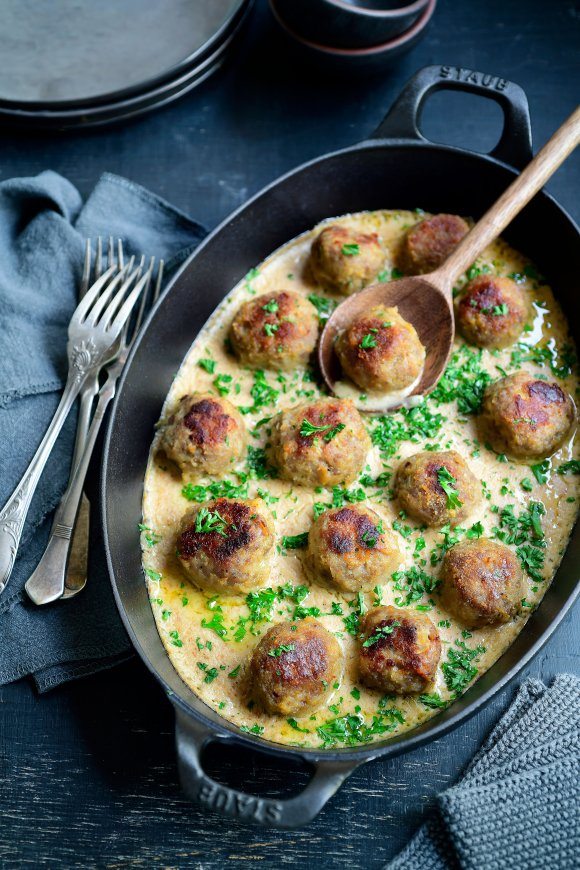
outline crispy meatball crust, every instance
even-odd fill
[[[494,449],[516,458],[537,458],[550,455],[559,447],[571,428],[576,416],[575,406],[571,398],[556,382],[540,380],[531,373],[517,372],[489,385],[484,395],[481,421],[486,431],[486,435]]]
[[[264,709],[272,714],[301,716],[317,710],[328,701],[334,690],[334,684],[342,678],[344,663],[343,652],[336,638],[314,618],[307,618],[295,623],[280,623],[269,629],[255,649],[250,662],[250,674],[254,695]]]
[[[233,463],[239,460],[245,450],[247,442],[247,431],[242,417],[236,408],[224,398],[218,398],[210,394],[202,393],[194,393],[181,397],[174,412],[169,417],[161,432],[159,446],[171,460],[179,466],[184,475],[191,476],[222,473]]]
[[[350,400],[330,398],[325,398],[314,402],[302,404],[296,407],[279,413],[273,420],[271,439],[266,449],[269,462],[276,468],[282,478],[304,486],[329,486],[352,482],[363,467],[370,445],[370,440],[360,415]],[[322,430],[302,435],[309,423]]]
[[[509,622],[521,609],[521,601],[525,595],[524,577],[517,557],[509,548],[500,543],[483,538],[464,541],[452,547],[445,555],[442,566],[441,577],[441,604],[470,629]]]
[[[457,305],[457,321],[459,329],[468,342],[480,347],[491,348],[503,348],[512,344],[517,340],[529,318],[530,311],[525,295],[515,282],[508,278],[503,278],[486,275],[480,275],[468,284]]]
[[[185,575],[197,586],[205,590],[234,594],[244,594],[269,582],[271,563],[275,541],[274,525],[270,513],[264,510],[260,500],[237,500],[221,498],[195,507],[183,517],[176,542],[177,555]],[[208,526],[207,511],[215,517],[216,512],[223,521],[214,531],[201,531],[204,525]]]
[[[399,261],[402,270],[408,274],[424,274],[435,270],[443,263],[454,250],[469,230],[469,226],[464,219],[456,215],[444,214],[438,214],[421,221],[408,230],[401,249]]]
[[[380,691],[405,695],[423,692],[434,679],[441,653],[441,642],[437,628],[425,614],[389,606],[383,606],[369,610],[360,627],[362,640],[359,653],[360,680],[367,686]],[[393,629],[389,634],[382,631],[389,628]]]
[[[318,318],[316,309],[308,299],[294,291],[284,290],[265,294],[244,303],[235,316],[230,329],[230,340],[235,353],[241,363],[254,368],[264,367],[279,370],[290,370],[305,366],[316,344],[318,333]]]
[[[425,360],[425,350],[413,326],[399,315],[398,309],[378,305],[354,320],[349,327],[340,334],[334,347],[344,372],[362,390],[390,391],[401,390],[411,385],[421,373]]]
[[[402,462],[397,471],[394,488],[401,505],[406,512],[415,519],[430,526],[439,527],[446,524],[457,525],[470,515],[481,500],[480,484],[469,468],[462,456],[455,451],[434,452],[424,451],[415,454]],[[455,497],[445,492],[442,482],[446,484],[448,489],[455,491],[460,504],[451,505]]]
[[[331,225],[322,230],[313,242],[309,264],[312,277],[328,291],[349,295],[360,290],[373,281],[383,268],[385,256],[378,235],[374,233],[369,234],[361,233],[340,225]]]
[[[385,524],[376,512],[361,505],[357,505],[329,510],[321,514],[310,529],[306,562],[308,570],[314,582],[323,580],[343,591],[368,591],[378,584],[386,582],[401,564],[402,557],[395,535],[385,528]]]

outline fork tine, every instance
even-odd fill
[[[90,326],[107,329],[109,324],[126,297],[128,292],[140,278],[142,274],[142,262],[135,266],[133,256],[125,268],[123,282],[120,287],[116,283],[115,288],[115,294],[110,298],[111,294],[107,292],[108,300],[106,307],[100,304],[99,317],[92,320]]]
[[[82,321],[105,286],[110,279],[116,283],[124,277],[124,271],[120,272],[113,278],[116,271],[116,266],[108,269],[93,283],[77,307],[70,322],[77,324]]]
[[[108,244],[107,259],[107,263],[108,267],[109,267],[115,264],[114,252],[114,248],[113,237],[109,235]]]
[[[146,273],[141,278],[129,295],[123,304],[120,310],[116,311],[116,299],[110,304],[101,321],[104,328],[114,335],[120,334],[127,320],[130,316],[134,306],[145,286],[151,279],[151,276],[154,260]],[[120,295],[119,291],[116,298]]]
[[[90,277],[92,252],[91,247],[91,242],[90,238],[87,238],[85,246],[85,255],[83,267],[83,271],[79,291],[79,301],[84,297],[88,290]]]
[[[117,256],[119,267],[121,269],[124,265],[124,255],[122,241],[120,238],[117,241]]]
[[[99,236],[97,239],[97,245],[95,261],[95,279],[100,279],[102,272],[102,238]]]
[[[164,267],[164,260],[161,259],[159,262],[158,272],[155,286],[152,301],[153,304],[155,304],[160,294],[162,281],[163,277]]]
[[[104,289],[99,295],[91,309],[88,312],[84,321],[84,325],[89,326],[94,326],[98,321],[103,311],[109,302],[114,292],[117,292],[120,283],[123,282],[123,287],[129,278],[132,282],[139,277],[135,269],[131,275],[134,263],[134,258],[132,258],[125,269],[117,273],[114,279],[110,281]],[[110,268],[117,269],[116,265]]]
[[[147,305],[148,295],[152,277],[155,258],[151,257],[149,268],[146,274],[148,278],[143,290],[140,303],[131,338],[127,343],[130,345],[140,330],[143,318]]]

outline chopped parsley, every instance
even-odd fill
[[[290,727],[299,732],[304,733],[310,733],[309,729],[300,727],[297,722],[297,720],[291,717],[286,720]]]
[[[302,549],[306,547],[308,543],[308,532],[298,534],[289,536],[282,536],[282,548],[285,550]]]
[[[149,527],[139,522],[138,526],[139,530],[143,533],[143,537],[146,543],[150,547],[154,546],[163,538],[156,533]]]
[[[443,404],[456,401],[459,412],[466,415],[479,413],[485,387],[491,382],[491,377],[481,365],[483,352],[481,349],[472,349],[464,345],[452,354],[450,361],[442,377],[429,397],[438,404]]]
[[[276,324],[266,323],[264,326],[264,332],[266,336],[271,337],[280,329],[280,325]]]
[[[230,391],[230,386],[233,379],[232,375],[224,374],[220,374],[214,379],[213,384],[221,396],[227,395]]]
[[[499,525],[493,528],[493,534],[496,539],[508,545],[515,545],[517,555],[526,573],[536,582],[543,580],[542,571],[544,563],[546,542],[542,527],[541,517],[545,514],[545,508],[541,502],[532,501],[517,517],[513,505],[506,505],[499,512]]]
[[[349,257],[359,255],[360,251],[360,246],[356,243],[346,243],[342,245],[341,251],[343,255]]]
[[[570,460],[559,465],[557,469],[557,473],[561,475],[565,475],[569,474],[576,475],[580,474],[580,461],[575,459],[574,460]]]
[[[250,477],[254,479],[268,479],[276,476],[276,471],[272,467],[268,465],[264,448],[251,446],[248,446],[247,461]]]
[[[394,621],[390,624],[385,626],[378,627],[375,632],[364,641],[362,647],[367,648],[375,645],[388,636],[393,633],[394,629],[400,626],[399,621]]]
[[[265,304],[261,306],[264,311],[274,314],[279,311],[279,306],[278,302],[274,299],[272,299]]]
[[[377,735],[393,732],[399,725],[404,723],[404,716],[396,707],[386,708],[380,704],[377,714],[373,715],[372,719],[369,724],[360,712],[345,715],[331,720],[316,728],[317,733],[324,747],[331,747],[337,744],[353,745],[370,742]]]
[[[257,369],[254,373],[254,383],[250,390],[250,394],[253,400],[253,405],[249,406],[239,407],[242,414],[254,413],[263,407],[270,405],[275,405],[280,393],[280,391],[269,384],[263,370]]]
[[[291,652],[295,650],[295,644],[281,644],[276,647],[269,650],[268,651],[267,655],[271,657],[277,658],[281,657],[285,653]]]
[[[228,524],[226,520],[220,515],[218,511],[212,511],[204,507],[200,509],[195,521],[195,533],[210,533],[214,532],[224,537],[227,537],[225,530]]]
[[[377,346],[377,341],[372,331],[364,335],[359,345],[360,349],[371,349]]]
[[[313,304],[317,311],[319,320],[322,323],[326,321],[336,306],[337,303],[328,298],[314,294],[310,294],[307,299]]]
[[[455,646],[449,649],[447,655],[447,661],[443,663],[442,670],[446,685],[455,698],[462,694],[470,683],[478,675],[478,669],[473,664],[485,651],[485,647],[479,645],[474,648],[469,648],[464,641],[455,640]]]
[[[448,702],[442,699],[438,693],[434,693],[430,694],[423,694],[419,696],[419,700],[422,704],[428,708],[432,709],[445,708],[448,704]]]
[[[459,498],[458,491],[456,487],[456,480],[446,467],[442,466],[437,472],[438,481],[444,492],[447,498],[446,506],[448,510],[455,510],[461,507],[463,503]]]
[[[426,573],[423,569],[417,566],[412,566],[411,568],[395,572],[392,576],[395,590],[403,593],[404,597],[399,597],[395,598],[395,605],[399,607],[403,607],[422,600],[424,595],[429,595],[436,589],[440,581]]]
[[[198,366],[210,374],[214,374],[216,363],[216,361],[208,358],[204,359],[200,359],[198,362]]]
[[[183,643],[179,636],[178,630],[174,630],[169,632],[169,636],[171,640],[172,645],[178,648],[182,647]]]
[[[244,499],[248,497],[248,486],[247,482],[236,484],[230,480],[225,479],[206,485],[202,485],[189,483],[184,486],[181,491],[182,496],[190,501],[201,503],[210,499],[220,498],[224,497],[238,499]]]

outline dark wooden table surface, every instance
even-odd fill
[[[378,868],[402,847],[442,788],[454,781],[527,673],[548,680],[558,671],[579,672],[577,607],[522,676],[477,716],[439,741],[388,763],[371,764],[356,772],[314,823],[302,831],[286,832],[252,829],[201,811],[184,800],[177,785],[170,705],[139,661],[38,697],[26,681],[0,688],[0,867],[104,867],[279,868],[284,866]],[[427,37],[394,68],[368,80],[334,80],[314,75],[278,50],[265,0],[258,0],[251,26],[230,67],[176,105],[126,126],[64,136],[0,134],[0,178],[33,174],[50,167],[69,177],[86,194],[104,169],[132,178],[162,195],[211,227],[260,187],[297,163],[360,139],[373,130],[408,77],[423,64],[444,63],[495,73],[521,84],[529,96],[536,144],[541,144],[573,108],[577,96],[580,7],[570,0],[470,0],[441,0]],[[433,138],[486,151],[499,138],[500,110],[478,98],[452,94],[434,97],[425,114],[424,128]],[[280,772],[250,758],[222,754],[210,764],[233,784],[279,782]],[[554,178],[549,188],[576,216],[580,164],[572,159]],[[304,774],[289,772],[283,779],[300,779]]]

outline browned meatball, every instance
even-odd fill
[[[486,430],[486,435],[494,449],[518,458],[535,458],[550,455],[558,448],[569,431],[575,418],[575,408],[572,399],[556,382],[542,380],[530,373],[518,372],[491,383],[485,392],[482,407],[482,422]]]
[[[468,517],[481,500],[481,487],[462,456],[454,451],[435,452],[425,451],[413,455],[402,462],[397,471],[394,488],[401,505],[413,518],[430,526],[438,527],[449,523],[456,525]]]
[[[425,691],[435,676],[441,652],[441,642],[437,628],[424,613],[387,606],[370,609],[364,618],[361,628],[362,641],[359,654],[360,680],[369,687],[384,692],[407,695]]]
[[[283,622],[270,628],[258,644],[251,658],[250,673],[254,694],[262,707],[269,713],[298,716],[309,714],[325,704],[335,689],[335,685],[342,677],[344,658],[342,650],[336,638],[315,619],[308,618],[296,623]]]
[[[318,322],[317,311],[310,301],[297,292],[284,290],[265,294],[244,303],[237,312],[231,326],[230,337],[233,349],[241,363],[256,368],[262,367],[274,369],[290,370],[306,365],[316,343],[318,335]]]
[[[444,214],[438,214],[420,221],[410,229],[405,236],[400,255],[400,263],[402,270],[409,274],[424,274],[435,270],[443,263],[454,250],[469,230],[469,226],[464,219],[456,215]]]
[[[273,521],[268,511],[264,510],[260,500],[236,500],[221,498],[193,508],[183,517],[176,543],[177,555],[186,576],[197,586],[211,591],[229,593],[246,593],[252,589],[265,585],[269,581],[272,556],[274,551],[275,538]]]
[[[370,440],[360,415],[350,400],[326,398],[310,403],[306,403],[280,413],[273,419],[270,445],[266,448],[269,461],[277,470],[282,478],[306,486],[331,486],[342,483],[350,483],[362,469],[370,446]]]
[[[390,392],[404,389],[416,381],[422,370],[425,359],[425,350],[413,326],[399,315],[398,309],[379,305],[370,308],[368,312],[357,317],[339,336],[335,346],[336,352],[345,374],[361,389]]]
[[[223,473],[243,455],[247,441],[247,431],[239,411],[228,400],[203,393],[182,396],[175,411],[170,415],[161,431],[159,446],[181,469],[185,475],[202,475]]]
[[[462,334],[471,344],[488,348],[502,348],[514,343],[521,333],[529,317],[529,307],[524,293],[511,279],[480,275],[468,284],[457,305],[457,322]]]
[[[397,539],[387,528],[376,512],[362,505],[358,505],[329,510],[321,514],[310,529],[308,541],[307,566],[314,582],[323,580],[345,591],[369,591],[376,585],[386,582],[399,567],[402,559]]]
[[[377,233],[365,234],[340,225],[331,225],[322,230],[312,244],[310,263],[312,277],[327,290],[349,295],[360,290],[375,279],[383,267],[385,256]]]
[[[517,556],[503,544],[482,538],[477,540],[468,540],[460,543],[448,550],[443,560],[441,577],[442,581],[441,604],[468,627],[473,628],[509,622],[519,611],[525,594],[524,577]]]

